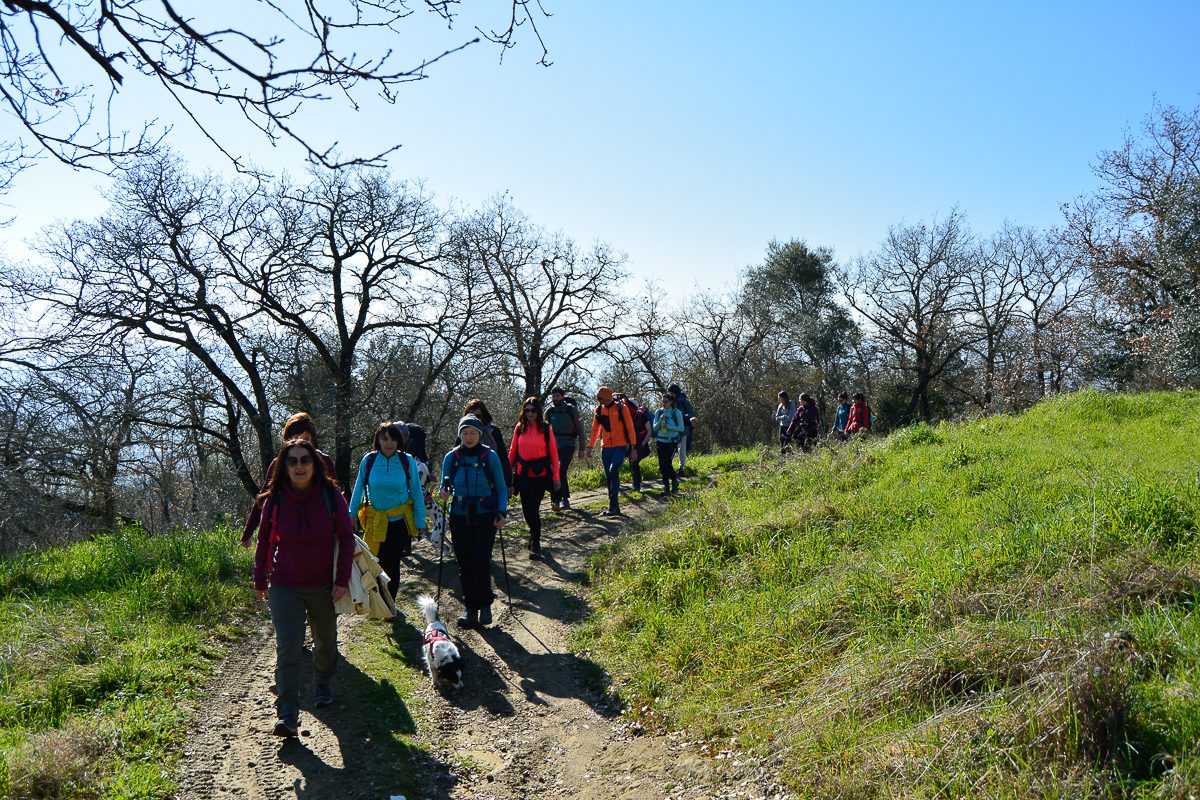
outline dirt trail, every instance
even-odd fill
[[[661,798],[786,798],[765,767],[676,736],[637,735],[605,697],[588,688],[567,640],[570,625],[579,618],[583,606],[578,597],[587,557],[598,544],[611,541],[625,523],[653,512],[660,500],[625,503],[626,519],[595,516],[604,499],[599,493],[578,493],[577,511],[544,517],[543,561],[527,560],[524,530],[505,533],[514,614],[504,604],[504,578],[496,550],[498,601],[495,624],[482,630],[458,631],[449,623],[466,661],[465,688],[441,695],[426,681],[420,681],[416,700],[423,710],[412,728],[428,750],[411,749],[405,767],[421,790],[407,792],[407,800],[551,798],[654,800]],[[220,798],[368,798],[387,800],[402,792],[394,786],[398,765],[378,763],[366,697],[380,698],[380,685],[347,663],[340,666],[334,707],[312,711],[308,686],[302,692],[301,738],[283,743],[268,734],[273,721],[273,641],[267,627],[260,636],[248,636],[212,678],[188,739],[181,779],[181,797],[208,800]],[[418,557],[408,561],[409,579],[400,599],[414,628],[420,623],[411,599],[415,590],[430,591],[437,576],[436,550],[427,542],[418,544]],[[449,621],[461,613],[454,562],[446,560],[441,615]],[[415,632],[396,639],[411,643],[412,653],[397,654],[397,668],[414,669],[419,640]],[[359,625],[380,625],[379,621],[341,620],[343,651]]]

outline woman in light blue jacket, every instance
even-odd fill
[[[399,582],[400,558],[411,555],[413,538],[426,529],[426,512],[423,491],[415,459],[405,451],[407,440],[404,430],[394,422],[384,422],[378,427],[374,437],[374,449],[366,454],[360,464],[349,507],[352,517],[357,517],[360,508],[367,502],[378,512],[387,516],[386,532],[381,541],[376,541],[376,534],[364,529],[364,539],[378,557],[382,568],[389,576],[389,588],[394,598]]]
[[[682,413],[675,405],[676,396],[668,391],[662,395],[661,406],[655,413],[652,430],[656,443],[657,456],[664,489],[660,496],[665,497],[672,493],[678,492],[678,477],[673,464],[674,454],[685,429]]]
[[[776,410],[775,415],[778,425],[779,442],[781,448],[781,452],[787,452],[787,442],[786,431],[796,413],[797,409],[795,402],[790,400],[789,394],[785,391],[780,391],[778,394],[779,403]]]

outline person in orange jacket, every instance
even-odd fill
[[[589,444],[584,456],[586,460],[599,439],[602,445],[601,456],[609,494],[609,508],[605,514],[611,516],[619,515],[620,468],[635,441],[633,421],[628,408],[624,403],[614,401],[614,391],[608,386],[600,386],[595,397],[600,403],[595,410]]]
[[[541,528],[540,505],[546,493],[560,490],[560,461],[552,430],[543,418],[541,400],[532,396],[525,399],[521,418],[514,428],[508,455],[514,474],[514,486],[518,491],[523,515],[530,533],[528,548],[530,558],[536,560],[541,558],[540,536]]]

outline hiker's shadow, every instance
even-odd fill
[[[293,766],[304,777],[296,779],[293,788],[296,797],[302,800],[325,800],[332,797],[348,800],[377,800],[379,796],[401,793],[400,788],[410,783],[412,774],[438,775],[447,790],[437,796],[447,796],[455,779],[444,764],[431,757],[429,753],[408,743],[407,739],[416,732],[416,724],[402,697],[391,682],[385,679],[377,682],[350,663],[342,659],[335,682],[335,702],[331,707],[311,710],[312,721],[302,719],[301,737],[283,740],[278,755],[281,762]],[[305,735],[308,728],[323,725],[335,738],[339,758],[327,760],[314,747],[317,740]],[[302,689],[302,697],[311,695],[311,676]],[[354,698],[348,702],[340,701],[341,697]]]
[[[603,717],[619,716],[618,706],[608,692],[609,681],[603,669],[593,662],[571,653],[545,652],[531,652],[506,631],[497,626],[483,631],[484,637],[496,653],[519,679],[519,685],[528,702],[537,705],[548,705],[541,695],[579,699]]]

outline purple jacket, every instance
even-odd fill
[[[242,535],[242,542],[248,544],[259,525],[262,513],[262,501],[256,498],[245,523]],[[336,478],[334,461],[330,456],[322,451],[318,450],[318,455],[325,466],[327,476],[332,479]],[[266,471],[263,483],[264,487],[268,485],[277,467],[277,458],[273,458]]]
[[[315,486],[303,492],[287,489],[265,502],[259,527],[254,569],[254,584],[256,589],[265,590],[269,584],[295,589],[315,589],[334,585],[348,587],[355,546],[354,531],[346,501],[342,494],[331,487],[328,493],[332,514],[327,506],[323,490]],[[337,576],[333,579],[335,534],[339,545]]]

